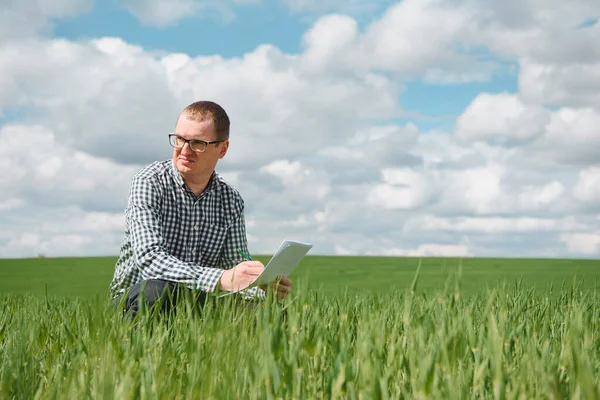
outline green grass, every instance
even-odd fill
[[[458,259],[423,259],[417,276],[418,258],[308,257],[296,273],[294,294],[279,305],[267,300],[254,310],[240,310],[230,296],[206,307],[200,316],[185,304],[167,319],[152,313],[142,314],[132,322],[108,307],[106,291],[112,275],[115,258],[74,259],[0,260],[0,398],[63,398],[152,399],[225,398],[276,399],[494,398],[570,398],[600,398],[600,313],[595,283],[599,261],[478,259]]]
[[[504,286],[485,293],[463,296],[451,284],[445,292],[419,295],[415,292],[379,294],[358,294],[342,293],[332,298],[315,291],[301,290],[297,296],[284,302],[287,317],[282,321],[282,308],[267,302],[255,310],[240,312],[228,297],[216,307],[209,305],[200,316],[183,307],[167,321],[156,315],[144,314],[134,322],[130,322],[98,300],[67,299],[25,295],[0,295],[0,398],[28,398],[185,399],[189,398],[310,399],[346,398],[355,399],[413,398],[599,398],[600,338],[598,297],[573,286],[558,296],[541,295],[520,286]]]
[[[552,286],[559,287],[564,283],[570,284],[575,275],[583,280],[583,290],[593,289],[600,274],[600,260],[514,259],[494,259],[472,258],[459,259],[445,258],[425,258],[375,257],[345,257],[307,256],[291,277],[293,281],[308,281],[310,289],[319,290],[326,294],[334,295],[344,290],[374,293],[382,291],[404,290],[410,283],[420,261],[422,262],[421,277],[421,290],[442,290],[448,276],[462,269],[461,290],[468,295],[486,289],[486,285],[493,287],[505,281],[509,283],[522,279],[525,287],[535,287],[540,291]],[[115,257],[99,258],[57,258],[13,260],[7,259],[0,260],[0,293],[29,293],[45,295],[46,291],[52,296],[72,296],[86,298],[106,295],[114,271]],[[257,256],[257,260],[268,262],[269,256]]]

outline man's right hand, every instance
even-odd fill
[[[264,266],[260,261],[245,261],[224,272],[221,277],[220,282],[220,289],[227,291],[236,291],[244,289],[248,286],[262,273]]]

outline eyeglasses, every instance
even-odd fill
[[[224,142],[225,140],[206,141],[197,139],[186,139],[176,134],[169,134],[169,139],[170,145],[176,148],[183,148],[186,143],[188,143],[191,150],[195,152],[199,152],[201,153],[205,151],[207,146],[211,144],[216,143]]]

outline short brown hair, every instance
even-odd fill
[[[181,112],[180,116],[185,115],[189,120],[200,122],[208,119],[212,120],[216,136],[216,140],[225,140],[229,139],[230,121],[228,116],[224,109],[219,105],[211,101],[198,101],[189,105]]]

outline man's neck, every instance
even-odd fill
[[[191,177],[182,175],[182,178],[187,187],[198,197],[206,189],[208,185],[213,172],[210,172],[209,174],[201,176],[195,176]]]

